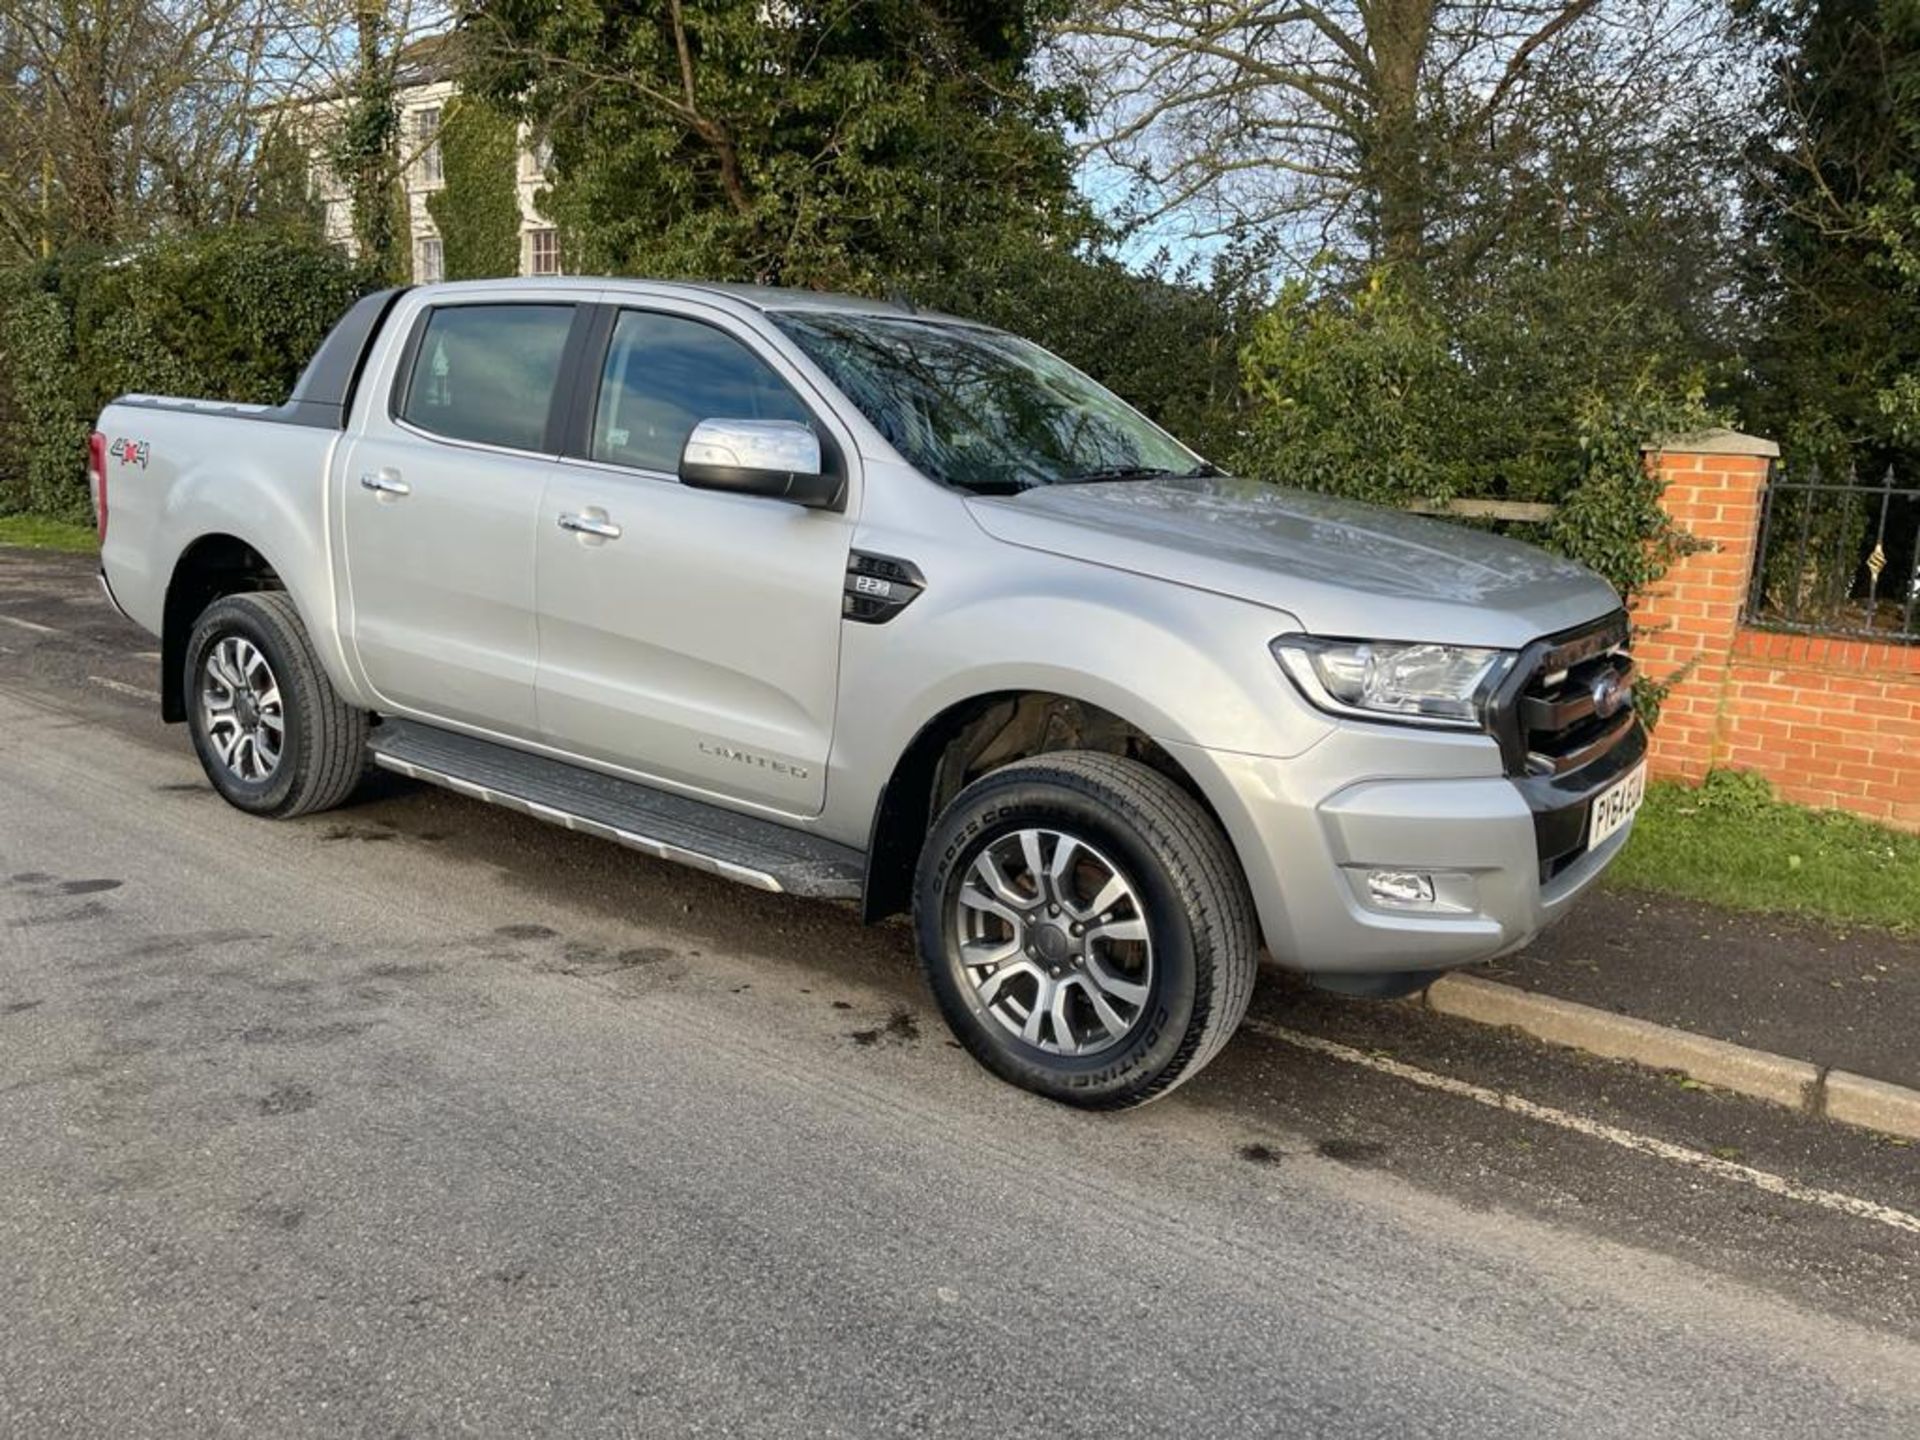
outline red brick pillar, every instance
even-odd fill
[[[1724,709],[1731,652],[1750,581],[1764,492],[1778,444],[1729,430],[1713,430],[1647,447],[1647,461],[1665,483],[1662,505],[1681,527],[1711,547],[1682,559],[1635,602],[1636,658],[1644,677],[1659,684],[1681,675],[1667,696],[1654,735],[1652,755],[1654,773],[1698,782],[1722,755]]]

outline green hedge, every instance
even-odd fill
[[[1701,429],[1720,418],[1701,401],[1699,376],[1651,343],[1640,347],[1583,344],[1583,310],[1557,302],[1531,314],[1490,303],[1458,319],[1447,316],[1414,285],[1384,271],[1346,291],[1296,278],[1253,326],[1238,358],[1252,406],[1232,463],[1241,473],[1393,506],[1466,497],[1552,502],[1559,506],[1552,525],[1520,534],[1596,569],[1629,597],[1645,589],[1694,545],[1660,506],[1661,483],[1645,467],[1641,445],[1660,436]]]
[[[114,396],[126,393],[180,394],[250,403],[284,401],[303,365],[332,325],[357,297],[378,286],[378,278],[311,234],[269,228],[236,227],[218,232],[162,240],[125,256],[75,250],[0,280],[0,513],[32,513],[63,519],[84,518],[89,508],[84,472],[84,441],[96,413]]]
[[[70,315],[56,294],[24,287],[9,296],[0,317],[0,352],[5,358],[0,371],[0,420],[4,420],[4,444],[0,446],[0,513],[30,513],[58,520],[82,520],[90,510],[84,472],[84,446],[91,420],[81,412]]]

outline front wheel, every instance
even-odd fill
[[[214,788],[233,806],[253,814],[283,819],[338,805],[350,795],[366,771],[367,715],[343,702],[320,665],[304,625],[288,596],[279,591],[231,595],[214,602],[197,618],[186,648],[185,675],[189,728],[196,751]]]
[[[1142,764],[1106,754],[1076,751],[1049,754],[1008,765],[965,788],[938,820],[923,853],[916,881],[915,918],[921,960],[934,996],[958,1039],[988,1069],[1016,1085],[1080,1107],[1119,1108],[1158,1098],[1200,1070],[1221,1048],[1246,1012],[1257,967],[1257,944],[1250,897],[1230,846],[1211,816],[1172,781]]]

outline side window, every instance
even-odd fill
[[[596,460],[671,474],[677,473],[684,444],[695,425],[706,419],[783,419],[813,425],[809,411],[783,379],[743,343],[714,326],[674,316],[643,311],[624,311],[616,321],[601,382],[589,453]]]
[[[543,450],[549,408],[574,310],[570,305],[447,305],[432,309],[408,378],[400,418],[437,436],[533,451]]]

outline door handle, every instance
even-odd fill
[[[621,526],[607,519],[581,513],[563,513],[558,517],[557,524],[562,530],[608,540],[619,538],[623,532]]]
[[[410,494],[410,486],[395,473],[387,470],[377,473],[362,473],[359,482],[364,489],[382,495],[404,496]]]

